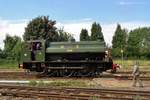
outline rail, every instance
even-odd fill
[[[9,95],[23,97],[37,97],[52,98],[57,99],[74,100],[88,100],[93,98],[102,99],[120,100],[132,100],[137,97],[138,97],[142,100],[149,100],[150,98],[150,90],[142,90],[124,89],[120,89],[102,88],[97,89],[89,88],[73,88],[61,87],[57,88],[51,87],[42,88],[36,87],[18,86],[2,85],[0,85],[0,91],[1,95],[5,96]]]

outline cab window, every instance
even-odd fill
[[[41,42],[33,42],[31,46],[32,46],[32,50],[41,50],[42,49],[42,45]]]
[[[36,50],[41,50],[42,49],[42,45],[41,42],[37,42],[36,45]]]

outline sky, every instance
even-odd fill
[[[91,26],[94,21],[95,23],[95,21],[101,25],[103,34],[106,42],[110,45],[111,45],[112,37],[116,28],[117,23],[121,24],[121,26],[129,31],[140,27],[149,27],[150,25],[150,12],[149,14],[150,6],[150,0],[0,0],[0,48],[3,48],[4,44],[3,43],[6,34],[21,36],[23,35],[24,31],[24,29],[27,25],[32,19],[42,15],[49,16],[50,19],[55,20],[56,20],[57,24],[56,25],[57,28],[64,28],[64,30],[72,34],[77,39],[75,40],[79,40],[79,35],[82,28],[86,28],[89,32],[90,33]]]

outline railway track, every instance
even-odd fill
[[[89,80],[93,78],[95,77],[48,77],[48,76],[46,77],[42,76],[44,77],[39,77],[37,73],[32,73],[16,72],[0,72],[0,79],[50,79],[48,78],[53,79],[82,79]],[[101,74],[103,75],[99,77],[103,78],[114,78],[122,80],[132,80],[133,77],[131,76],[132,74],[132,72],[128,71],[130,72],[118,72],[114,74]],[[143,80],[148,81],[150,80],[150,71],[143,71],[142,73],[141,71],[141,76],[139,77]]]
[[[23,72],[14,72],[8,71],[10,72],[6,71],[7,72],[3,71],[5,72],[0,72],[0,79],[16,79],[14,78],[19,79],[24,79],[24,78],[28,79],[32,79],[37,78],[36,75],[38,74],[34,73],[26,73],[22,71]]]
[[[132,80],[133,79],[132,72],[133,71],[121,71],[119,72],[118,72],[114,74],[113,73],[114,78],[118,79],[127,80]],[[140,74],[141,72],[140,77],[141,80],[149,81],[150,79],[150,71],[141,71]]]
[[[23,97],[30,97],[34,98],[38,97],[49,98],[57,100],[63,100],[61,99],[68,100],[95,100],[100,99],[105,100],[109,99],[114,100],[133,100],[133,99],[138,97],[139,98],[142,100],[149,100],[150,98],[150,91],[142,90],[117,89],[113,89],[101,88],[97,89],[87,88],[67,88],[63,87],[55,88],[50,87],[44,88],[32,87],[20,86],[16,86],[0,85],[0,91],[1,95],[6,96]]]
[[[129,75],[114,75],[114,78],[121,80],[132,80],[133,78],[133,76]],[[140,76],[140,79],[146,81],[150,81],[150,76]]]
[[[119,71],[117,72],[115,73],[117,74],[130,74],[134,71]],[[150,74],[150,73],[149,69],[148,71],[140,71],[141,74]]]

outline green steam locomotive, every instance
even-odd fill
[[[63,42],[51,42],[44,40],[28,40],[30,41],[26,41],[22,47],[21,61],[19,65],[21,68],[30,70],[31,72],[33,71],[38,72],[41,74],[47,75],[50,76],[68,77],[75,76],[97,76],[101,74],[103,72],[107,70],[112,69],[113,65],[113,63],[111,57],[110,57],[108,52],[106,49],[106,45],[104,41],[83,41],[77,42],[73,41]]]

